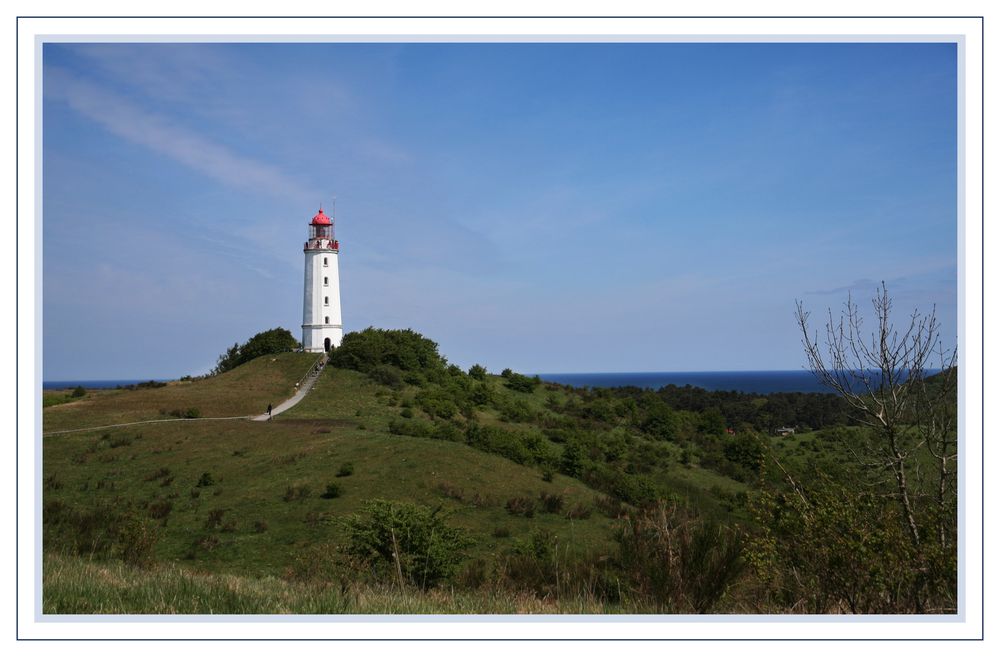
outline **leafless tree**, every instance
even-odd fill
[[[913,310],[907,324],[897,330],[891,319],[892,302],[884,281],[872,301],[876,329],[868,336],[864,333],[861,311],[850,296],[838,318],[828,309],[824,343],[809,328],[809,314],[800,302],[796,302],[796,316],[809,366],[819,380],[846,400],[859,422],[870,428],[871,441],[853,449],[867,471],[877,477],[888,476],[890,494],[898,503],[910,540],[919,551],[928,538],[947,550],[951,544],[955,513],[955,468],[957,456],[957,435],[955,418],[957,381],[956,349],[946,349],[941,341],[940,326],[934,309],[928,315]],[[922,504],[933,487],[925,484],[920,469],[921,460],[936,463],[935,526],[934,537],[922,530]],[[918,457],[918,450],[929,450],[931,459]],[[931,368],[942,369],[937,376],[927,377]]]

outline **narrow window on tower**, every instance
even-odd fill
[[[325,323],[328,324],[330,323],[330,319],[329,316],[326,316],[325,319]]]
[[[328,285],[328,277],[324,277],[324,286]]]
[[[324,267],[328,266],[328,259],[329,258],[325,257],[323,259],[323,265]]]
[[[329,297],[324,297],[324,305],[329,305]]]

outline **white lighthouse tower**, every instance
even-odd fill
[[[303,334],[302,344],[304,352],[323,352],[340,345],[343,337],[339,283],[339,243],[335,238],[333,220],[320,209],[309,225],[309,238],[304,247],[305,260],[303,318],[302,328]]]

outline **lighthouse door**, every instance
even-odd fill
[[[331,338],[327,337],[324,342],[325,347],[325,351],[329,351],[330,350],[331,342]]]

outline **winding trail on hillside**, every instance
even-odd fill
[[[84,432],[146,424],[172,422],[188,422],[209,421],[232,420],[248,420],[253,416],[233,416],[230,417],[190,418],[178,418],[147,420],[75,429],[61,430],[42,433],[44,437],[71,433]]]
[[[313,387],[326,365],[329,356],[324,353],[311,367],[309,371],[295,386],[297,390],[294,395],[274,407],[270,415],[266,413],[255,416],[249,415],[225,417],[183,418],[176,418],[147,420],[83,428],[53,431],[43,433],[43,437],[73,433],[94,431],[138,425],[155,423],[242,420],[265,421],[297,405]]]
[[[273,407],[270,414],[266,413],[256,416],[249,418],[254,421],[266,421],[279,414],[297,405],[306,395],[310,391],[325,367],[328,360],[328,356],[325,352],[312,367],[307,375],[296,385],[298,389],[296,393],[290,398]]]

